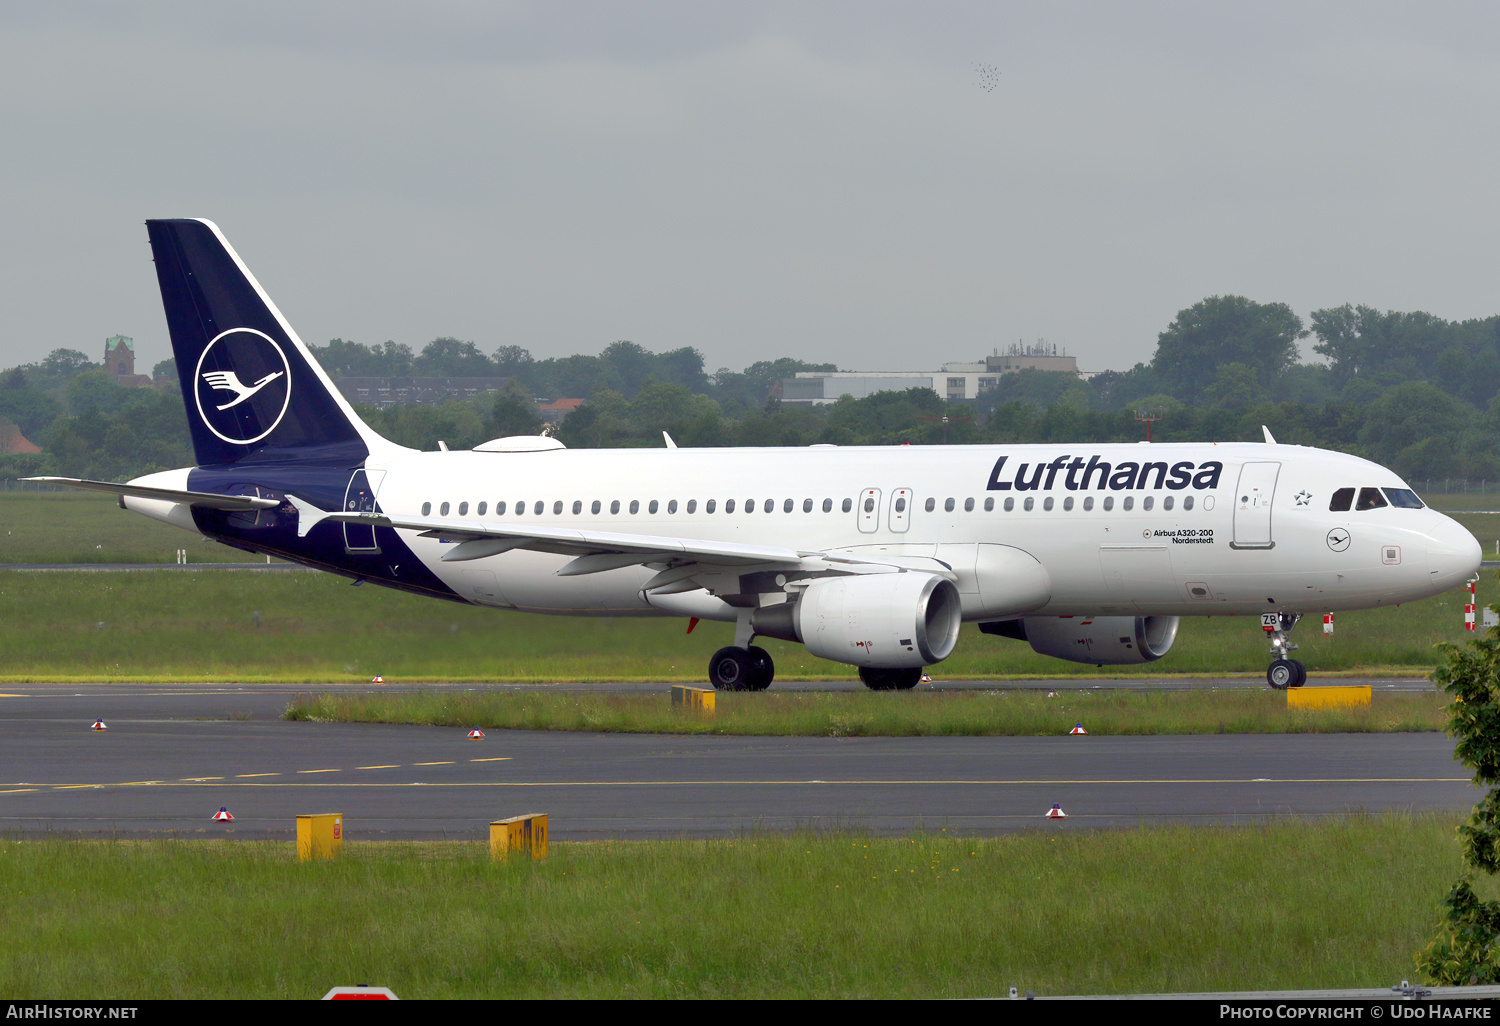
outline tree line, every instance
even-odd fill
[[[972,402],[948,402],[929,389],[889,392],[812,407],[780,403],[778,381],[799,371],[833,371],[835,366],[784,358],[708,373],[698,350],[688,347],[656,353],[628,340],[612,343],[598,354],[536,359],[524,348],[507,344],[486,355],[475,343],[443,336],[417,352],[398,342],[369,345],[337,339],[311,349],[332,377],[505,377],[502,390],[462,402],[359,410],[377,432],[418,449],[471,447],[491,437],[540,432],[539,399],[585,398],[555,432],[570,447],[660,446],[664,430],[683,446],[1020,442],[1084,443],[1139,440],[1149,414],[1153,441],[1259,440],[1264,423],[1280,441],[1349,451],[1389,466],[1407,478],[1500,478],[1500,316],[1462,321],[1348,305],[1314,311],[1305,323],[1283,303],[1261,304],[1239,296],[1215,296],[1182,310],[1158,336],[1152,361],[1088,378],[1030,370],[999,376],[997,386]],[[171,381],[164,389],[124,388],[79,351],[58,349],[41,362],[0,371],[0,414],[45,450],[39,454],[0,453],[0,476],[54,473],[114,479],[192,463],[184,410],[170,359],[155,369]],[[1299,345],[1306,340],[1318,362],[1299,362]]]

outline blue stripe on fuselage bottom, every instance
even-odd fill
[[[282,500],[282,505],[273,510],[239,513],[194,507],[194,522],[205,535],[235,548],[282,558],[321,570],[427,596],[462,602],[466,601],[432,573],[390,527],[374,528],[375,551],[348,551],[342,522],[322,520],[303,537],[297,535],[298,512],[284,497],[289,493],[326,511],[340,511],[351,475],[362,466],[362,458],[352,463],[336,456],[322,460],[311,459],[251,461],[194,468],[188,478],[188,489],[220,494],[254,494]]]

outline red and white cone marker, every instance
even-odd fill
[[[96,719],[92,725],[91,730],[96,731],[105,731],[107,728],[102,719]]]
[[[931,683],[934,681],[930,675],[923,673],[920,679],[920,683]]]
[[[1058,697],[1057,692],[1055,691],[1049,691],[1046,697],[1050,698],[1054,698]]]
[[[1081,723],[1080,721],[1069,733],[1071,735],[1085,735],[1088,733]]]
[[[383,676],[376,675],[378,676],[373,677],[371,681],[372,684],[384,684]]]
[[[483,739],[485,736],[483,732],[478,728],[474,728],[467,735],[469,739]]]
[[[227,807],[222,807],[212,818],[213,821],[220,822],[226,822],[233,821],[234,817],[228,812]]]
[[[1045,818],[1052,819],[1063,819],[1067,818],[1067,814],[1060,808],[1060,804],[1055,803],[1050,810],[1046,813]]]

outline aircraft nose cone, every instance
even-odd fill
[[[1444,521],[1429,536],[1428,548],[1429,566],[1433,577],[1444,583],[1445,587],[1455,587],[1475,577],[1482,559],[1482,548],[1472,533],[1456,522],[1444,517]]]

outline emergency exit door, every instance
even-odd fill
[[[881,490],[872,488],[863,490],[860,495],[859,502],[856,512],[859,531],[863,533],[873,533],[877,531],[880,523]]]

